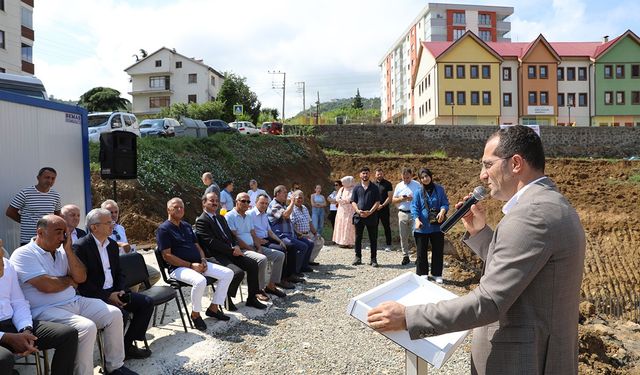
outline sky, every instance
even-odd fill
[[[268,72],[286,72],[285,115],[289,118],[303,109],[303,96],[300,82],[304,82],[307,108],[315,102],[318,92],[321,103],[332,99],[354,97],[358,88],[363,97],[379,97],[381,93],[380,61],[429,2],[413,0],[329,0],[315,1],[293,0],[247,0],[225,1],[197,0],[57,0],[53,1],[37,1],[34,10],[35,43],[33,52],[37,75],[44,83],[49,94],[64,100],[77,100],[81,94],[96,86],[107,86],[118,90],[129,100],[130,82],[124,69],[133,64],[141,48],[151,53],[162,47],[175,48],[178,53],[198,59],[220,72],[232,72],[247,79],[247,83],[257,95],[263,107],[282,109],[282,75]],[[550,41],[598,41],[606,34],[612,38],[629,29],[640,35],[640,2],[636,0],[529,0],[461,1],[451,0],[446,3],[512,6],[515,13],[510,17],[512,41],[531,41],[541,33]]]

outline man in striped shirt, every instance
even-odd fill
[[[20,244],[24,245],[30,242],[31,238],[36,235],[36,226],[39,219],[46,215],[51,214],[60,215],[61,211],[61,203],[60,194],[52,188],[55,182],[57,175],[56,170],[50,167],[42,167],[37,176],[38,184],[34,186],[30,186],[20,191],[12,200],[6,211],[6,216],[20,224]]]

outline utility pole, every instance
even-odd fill
[[[283,99],[282,108],[282,115],[281,113],[282,122],[284,125],[285,117],[285,98],[286,78],[286,72],[274,71],[268,71],[269,74],[279,74],[283,75],[282,86],[283,87],[277,87],[273,81],[272,84],[272,88],[275,89],[282,89],[282,101]]]
[[[306,93],[306,86],[304,81],[300,81],[302,82],[296,82],[296,85],[298,85],[297,93],[302,93],[303,111],[302,110],[303,113],[305,125],[307,124],[307,115],[304,113],[306,109],[305,97]]]
[[[315,121],[315,125],[318,125],[319,121],[319,106],[320,102],[319,97],[319,91],[317,91],[316,111]]]

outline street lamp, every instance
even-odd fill
[[[571,126],[571,108],[574,104],[574,100],[573,97],[568,95],[567,99],[568,113],[568,126]]]
[[[454,104],[452,104],[451,107],[451,117],[452,127],[454,124]]]

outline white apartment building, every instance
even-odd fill
[[[33,75],[35,72],[32,55],[34,40],[33,16],[34,4],[34,0],[0,0],[0,73],[23,74]]]
[[[388,51],[379,63],[381,70],[381,121],[386,123],[409,124],[414,122],[415,116],[415,101],[412,96],[411,81],[416,69],[417,55],[421,41],[455,41],[468,30],[472,31],[482,39],[488,42],[505,41],[510,41],[506,34],[510,32],[510,22],[505,20],[514,12],[514,7],[485,6],[460,4],[428,3],[400,37]]]
[[[589,126],[591,121],[590,106],[590,95],[593,91],[592,82],[591,61],[586,57],[564,57],[557,69],[558,85],[558,124],[570,126],[573,124],[580,126]]]
[[[187,57],[165,47],[163,47],[125,69],[131,77],[132,90],[128,93],[132,96],[132,112],[137,115],[145,115],[158,113],[163,108],[175,103],[196,103],[200,104],[216,99],[224,80],[224,76],[200,60]]]

